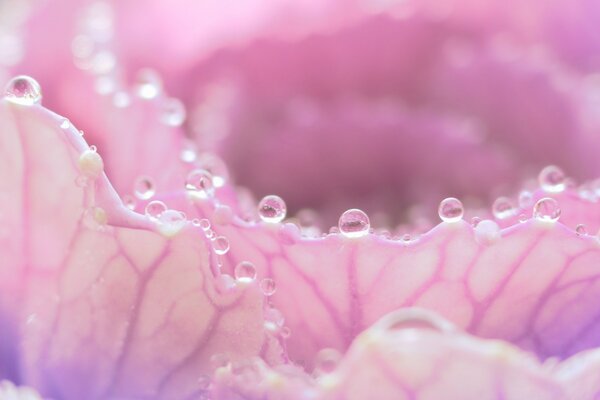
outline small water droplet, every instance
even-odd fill
[[[167,209],[166,205],[161,201],[155,200],[148,203],[145,208],[145,215],[152,219],[157,220],[158,220],[163,213],[167,210]]]
[[[213,179],[211,174],[207,171],[203,169],[194,169],[187,175],[185,183],[185,187],[189,194],[196,196],[199,198],[205,199],[213,195],[214,193]]]
[[[129,195],[124,195],[122,198],[124,204],[127,208],[131,210],[135,210],[137,203],[136,205],[136,200],[133,196]]]
[[[340,216],[338,223],[338,227],[341,234],[349,238],[354,238],[366,236],[369,232],[370,228],[370,221],[366,213],[359,209],[349,209]]]
[[[495,221],[491,220],[482,220],[475,228],[475,237],[478,242],[484,244],[492,244],[497,241],[500,237],[500,227]]]
[[[429,329],[444,333],[445,332],[451,332],[455,330],[455,328],[453,324],[441,317],[436,313],[432,311],[416,307],[414,308],[406,308],[400,309],[389,314],[384,317],[377,322],[376,325],[384,329],[393,331],[407,329]]]
[[[154,183],[152,179],[146,176],[140,176],[135,180],[134,185],[134,193],[136,197],[142,200],[147,200],[151,198],[155,195],[155,187]]]
[[[280,332],[281,337],[285,339],[289,338],[291,335],[291,330],[289,327],[285,326],[281,328],[279,334]]]
[[[471,224],[473,227],[477,227],[477,225],[481,222],[481,218],[476,216],[471,219]]]
[[[184,104],[178,99],[174,98],[169,99],[165,100],[163,107],[162,113],[160,118],[163,123],[169,126],[176,127],[181,126],[185,120],[186,116],[186,112]]]
[[[547,192],[552,193],[558,193],[564,191],[566,188],[566,183],[567,179],[563,171],[559,167],[551,165],[543,168],[538,177],[539,182],[542,189]]]
[[[162,81],[159,74],[155,71],[150,69],[143,69],[138,73],[136,81],[136,87],[135,91],[140,98],[147,99],[152,99],[157,97],[161,93],[162,89]]]
[[[213,181],[213,185],[218,188],[223,186],[229,177],[229,173],[227,167],[222,159],[212,153],[203,153],[196,156],[196,161],[197,165],[201,168],[206,170],[212,175]]]
[[[554,222],[558,220],[561,214],[561,210],[558,203],[555,199],[547,197],[548,198],[543,198],[537,201],[533,209],[533,215],[536,219],[544,221]]]
[[[263,198],[259,203],[258,208],[258,212],[260,217],[262,221],[269,223],[279,223],[285,218],[287,210],[285,202],[279,196],[273,195],[268,195]]]
[[[63,129],[69,129],[71,126],[71,124],[69,120],[65,118],[65,119],[62,120],[60,126]]]
[[[526,208],[530,207],[533,203],[533,196],[531,192],[524,190],[519,193],[518,203],[521,208]]]
[[[528,220],[528,216],[525,214],[521,213],[518,217],[519,222],[522,223],[526,222]]]
[[[464,208],[462,203],[460,200],[451,197],[443,200],[440,204],[438,210],[438,214],[440,218],[443,222],[447,222],[451,223],[460,221],[464,214]]]
[[[319,375],[331,373],[335,370],[342,358],[341,354],[338,350],[331,348],[327,348],[319,351],[316,356],[315,363],[314,374]]]
[[[272,296],[276,291],[276,285],[274,280],[270,278],[265,278],[261,280],[260,284],[260,288],[264,295],[267,296]]]
[[[239,281],[250,282],[256,279],[257,275],[256,267],[251,262],[247,261],[242,261],[235,267],[234,272],[235,279]]]
[[[587,235],[587,230],[584,224],[578,224],[576,227],[576,234],[579,236],[583,236]]]
[[[222,255],[226,254],[229,250],[230,246],[229,242],[227,238],[223,236],[219,236],[215,238],[214,237],[212,244],[214,250],[217,255]]]
[[[187,221],[184,213],[180,211],[174,210],[167,210],[162,212],[158,218],[158,228],[161,234],[168,237],[171,237],[177,234],[185,225]]]
[[[495,218],[500,219],[500,220],[509,218],[515,215],[515,208],[512,202],[509,198],[505,197],[498,197],[494,202],[492,206],[492,212]]]
[[[22,105],[33,105],[41,102],[42,96],[41,88],[38,82],[29,76],[21,75],[15,77],[10,80],[5,89],[5,98],[10,102]]]

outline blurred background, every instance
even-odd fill
[[[572,179],[571,186],[598,177],[600,142],[600,2],[593,0],[533,0],[509,2],[498,0],[240,0],[227,4],[219,0],[125,0],[103,1],[65,0],[0,0],[0,81],[3,85],[13,74],[30,74],[42,84],[45,106],[69,118],[108,159],[116,152],[135,165],[139,140],[126,140],[132,132],[154,132],[144,117],[127,110],[133,96],[153,98],[153,89],[174,98],[179,117],[170,123],[186,135],[185,145],[197,153],[208,152],[223,159],[233,179],[256,198],[275,193],[286,199],[289,214],[330,227],[344,210],[356,207],[366,210],[378,226],[392,226],[435,214],[440,199],[450,196],[460,197],[472,210],[489,207],[495,197],[514,194],[546,165],[559,165]],[[108,173],[122,196],[131,193],[130,183],[119,184],[119,163],[108,163]],[[159,151],[165,138],[148,134],[143,142]],[[593,197],[600,194],[600,185],[582,188]]]

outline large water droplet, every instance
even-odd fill
[[[212,243],[213,247],[214,250],[217,255],[222,255],[226,254],[229,250],[230,246],[229,242],[227,238],[223,236],[219,236],[215,238],[214,238]]]
[[[175,127],[182,125],[186,117],[186,112],[184,104],[178,99],[174,98],[170,98],[165,101],[162,112],[161,117],[161,121],[167,125]]]
[[[166,205],[161,201],[155,200],[148,203],[145,208],[145,215],[152,219],[157,220],[167,209]]]
[[[442,221],[447,222],[457,222],[461,220],[464,214],[464,208],[462,203],[460,200],[451,197],[443,200],[440,204],[438,210],[438,214]]]
[[[500,219],[506,219],[511,217],[515,215],[515,208],[512,202],[509,198],[505,197],[498,197],[494,202],[492,206],[492,212],[495,218]]]
[[[203,199],[206,199],[214,194],[213,178],[211,174],[207,171],[203,169],[194,169],[187,175],[185,183],[185,187],[188,193]]]
[[[362,237],[368,234],[370,229],[370,222],[366,213],[359,209],[351,209],[344,212],[340,217],[338,223],[339,232],[346,237],[353,238]]]
[[[177,234],[185,225],[187,221],[184,213],[180,211],[174,210],[166,210],[159,215],[158,222],[158,229],[164,236],[171,237]]]
[[[498,225],[495,221],[489,220],[481,220],[474,229],[476,239],[479,243],[486,244],[491,244],[497,241],[500,237],[500,229]]]
[[[237,281],[250,282],[256,279],[257,275],[256,267],[251,262],[247,261],[242,261],[235,267],[234,271],[234,275]]]
[[[269,223],[276,223],[280,222],[285,218],[287,210],[285,202],[279,196],[273,195],[268,195],[263,198],[259,203],[258,208],[258,212],[260,217],[262,221]]]
[[[223,186],[229,177],[229,173],[227,167],[222,159],[212,153],[203,153],[196,156],[196,161],[197,165],[206,170],[211,174],[213,178],[213,182],[214,186],[218,188]]]
[[[555,199],[546,197],[548,198],[543,198],[537,201],[533,209],[533,215],[536,219],[544,221],[553,222],[557,221],[561,214],[561,210],[558,203]]]
[[[41,102],[42,96],[41,88],[38,82],[29,76],[19,75],[10,80],[5,89],[5,98],[10,102],[22,105],[33,105]]]
[[[564,191],[566,188],[567,179],[563,171],[559,167],[551,165],[543,168],[538,177],[539,182],[542,189],[547,192],[552,193],[558,193]]]
[[[267,296],[271,296],[275,293],[276,289],[276,285],[274,280],[270,278],[264,278],[260,283],[260,288],[264,295]]]
[[[154,183],[152,179],[146,176],[140,176],[135,180],[134,185],[134,193],[136,197],[142,200],[147,200],[153,197],[155,193],[155,187]]]

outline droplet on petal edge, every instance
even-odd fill
[[[153,197],[155,193],[155,187],[154,183],[152,179],[146,176],[140,176],[135,180],[134,185],[134,193],[136,197],[142,200],[147,200]]]
[[[15,77],[10,80],[5,89],[4,97],[9,101],[16,104],[24,105],[28,105],[28,106],[40,103],[42,99],[42,92],[39,83],[34,79],[28,76],[21,75]]]
[[[242,261],[235,267],[234,271],[234,275],[236,280],[246,282],[250,282],[255,280],[257,276],[257,271],[255,265],[248,261]]]
[[[370,227],[370,221],[366,213],[359,209],[351,209],[344,212],[340,217],[338,223],[339,232],[346,237],[351,238],[363,237],[369,233]]]
[[[537,201],[533,209],[533,216],[538,220],[550,222],[556,222],[559,218],[561,214],[561,210],[558,203],[555,199],[547,197],[548,198],[543,198]]]
[[[464,214],[464,208],[462,203],[460,200],[451,197],[443,200],[440,204],[438,210],[438,214],[440,218],[443,222],[447,222],[451,223],[460,221]]]
[[[543,190],[549,193],[557,193],[561,192],[565,190],[567,185],[567,181],[566,177],[564,173],[559,167],[551,165],[543,168],[538,177],[539,184]]]
[[[260,217],[262,221],[269,223],[279,223],[286,217],[287,209],[285,202],[279,196],[273,195],[268,195],[263,198],[259,203],[258,208],[258,212]]]

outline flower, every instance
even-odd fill
[[[218,2],[149,1],[141,13],[136,3],[63,1],[22,8],[23,2],[4,2],[3,56],[6,93],[0,104],[0,247],[3,260],[0,273],[0,378],[35,388],[41,395],[57,399],[318,398],[480,398],[592,399],[598,395],[597,266],[600,256],[596,174],[598,81],[588,18],[599,10],[590,0],[567,5],[533,0],[510,10],[498,1],[405,2],[379,6],[370,2],[242,2],[228,9]],[[15,385],[6,383],[0,389],[16,394]],[[538,169],[537,181],[520,183]]]

